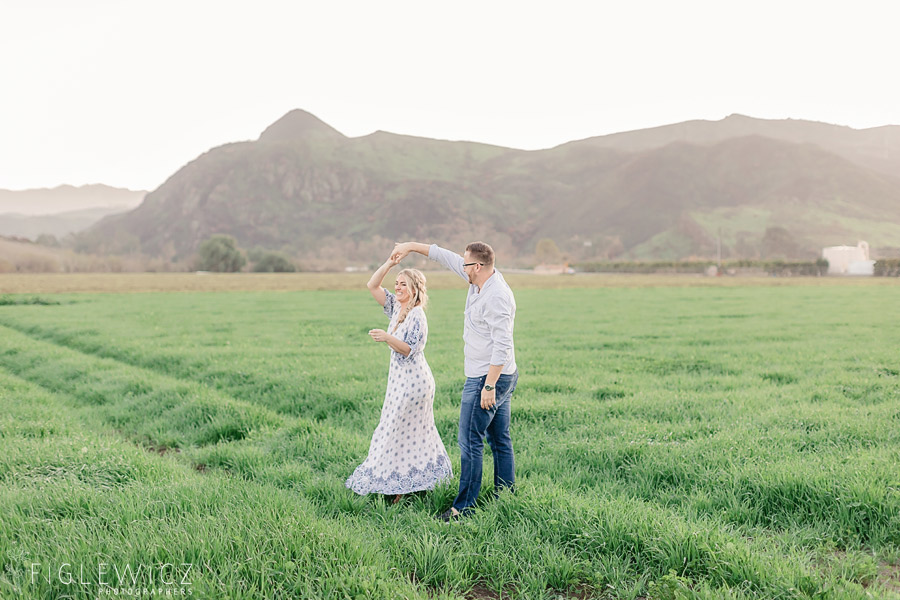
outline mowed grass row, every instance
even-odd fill
[[[897,381],[888,344],[897,335],[877,320],[878,302],[886,309],[897,295],[889,287],[865,290],[876,307],[868,316],[843,311],[857,300],[849,289],[742,289],[662,290],[523,291],[519,296],[518,345],[522,384],[516,396],[514,429],[521,486],[519,495],[489,504],[469,528],[488,535],[484,547],[509,555],[484,571],[472,557],[487,554],[479,544],[458,554],[440,543],[415,541],[429,560],[406,571],[435,588],[460,591],[480,581],[522,596],[584,585],[620,596],[640,593],[673,568],[697,593],[803,597],[826,589],[831,596],[890,588],[890,579],[879,580],[897,546]],[[0,320],[20,333],[18,349],[2,355],[5,368],[79,403],[106,406],[95,414],[130,437],[183,448],[183,457],[309,497],[321,515],[366,533],[377,505],[348,496],[339,483],[365,449],[380,406],[386,356],[365,337],[366,329],[380,324],[359,296],[326,292],[308,295],[199,295],[62,298],[72,304],[5,307]],[[434,293],[428,354],[439,382],[438,425],[453,457],[459,373],[459,313],[461,293]],[[411,522],[382,532],[382,545],[406,547],[453,492],[442,490],[417,501],[399,517]],[[244,427],[197,428],[210,409],[176,408],[194,403],[195,396],[226,408],[229,421],[246,422]],[[171,426],[165,436],[140,410],[154,416],[158,403]],[[46,364],[83,364],[82,372],[50,373]],[[158,398],[153,395],[181,384],[188,392]],[[530,548],[536,563],[511,559]],[[104,388],[92,397],[91,377]],[[96,314],[116,314],[113,320],[101,321]]]

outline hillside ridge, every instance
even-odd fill
[[[229,144],[208,151],[178,171],[132,212],[108,217],[78,237],[81,248],[96,252],[137,252],[179,260],[192,254],[202,240],[218,232],[234,236],[243,247],[275,249],[297,256],[363,260],[373,240],[428,239],[453,247],[482,238],[523,262],[532,261],[536,242],[550,237],[570,259],[678,259],[710,254],[710,240],[721,239],[726,256],[749,258],[793,254],[798,258],[815,256],[824,245],[866,238],[873,247],[900,247],[900,201],[900,126],[861,130],[802,120],[770,121],[735,114],[719,121],[693,121],[581,140],[534,152],[470,142],[436,140],[382,132],[349,138],[305,111],[290,111],[263,132],[258,141]],[[774,231],[793,244],[776,248],[766,246]]]

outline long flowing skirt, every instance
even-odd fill
[[[392,356],[388,383],[380,421],[372,437],[367,457],[346,481],[345,485],[359,495],[378,493],[387,495],[404,494],[416,491],[433,489],[436,485],[452,476],[452,467],[444,445],[434,424],[433,407],[435,388],[433,375],[423,354],[418,354],[410,360],[401,362],[396,356]]]

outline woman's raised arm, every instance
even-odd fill
[[[384,278],[391,268],[400,262],[389,257],[373,274],[366,286],[375,300],[382,306],[385,304],[386,298],[382,285]]]

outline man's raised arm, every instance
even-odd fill
[[[429,256],[430,245],[416,242],[405,242],[401,243],[396,243],[391,258],[398,261],[403,259],[411,252],[416,252],[427,257]]]
[[[466,274],[463,265],[463,258],[459,255],[451,251],[445,249],[435,244],[430,245],[416,242],[406,242],[396,244],[391,258],[399,261],[406,257],[410,252],[416,252],[421,254],[442,265],[449,270],[455,273],[469,283],[469,278]]]

